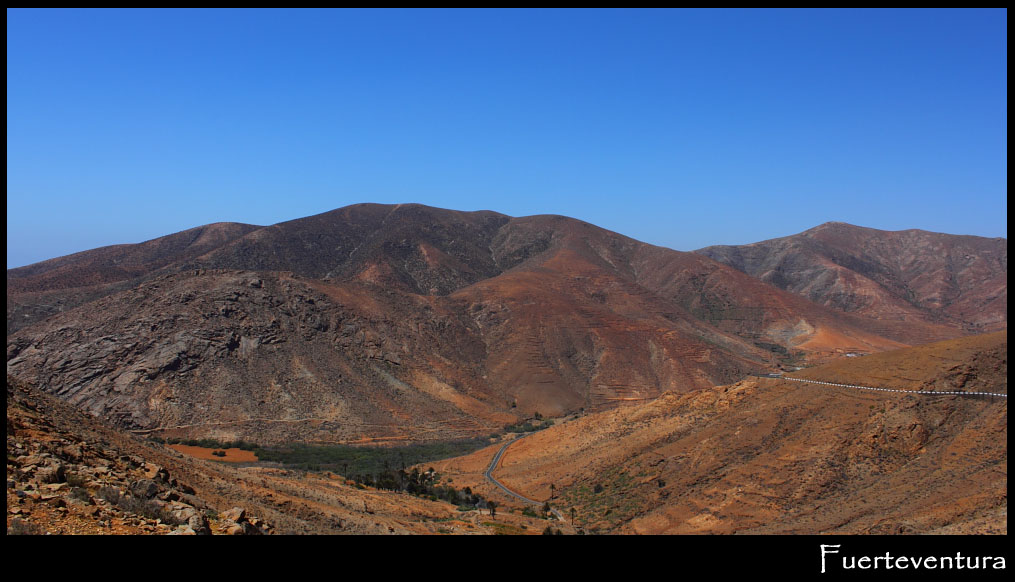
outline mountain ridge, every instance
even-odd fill
[[[847,312],[874,317],[918,321],[958,326],[968,333],[981,333],[1006,327],[1006,301],[1007,239],[937,233],[916,229],[885,231],[831,221],[798,234],[745,245],[716,245],[695,251],[783,289],[796,293],[818,303]]]
[[[127,248],[102,249],[27,271],[8,292],[8,372],[127,428],[262,441],[452,438],[490,431],[535,412],[554,415],[653,398],[666,391],[685,392],[728,383],[750,373],[830,359],[848,352],[875,352],[962,335],[965,331],[939,322],[880,320],[835,310],[773,286],[705,256],[653,246],[559,214],[514,218],[491,211],[460,212],[417,205],[361,204],[266,227],[228,223],[214,230],[201,227]],[[43,314],[54,296],[65,300],[50,317],[12,327],[19,314]],[[112,258],[133,257],[131,272],[92,270]]]

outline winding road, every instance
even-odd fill
[[[520,494],[510,489],[496,479],[492,474],[508,447],[522,439],[527,437],[534,433],[529,433],[513,439],[502,446],[494,456],[484,474],[487,480],[500,489],[506,494],[527,504],[542,507],[543,503]],[[551,507],[551,511],[560,523],[566,523],[562,514],[555,508]]]

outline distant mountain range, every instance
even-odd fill
[[[511,217],[493,212],[461,212],[416,205],[361,204],[267,227],[230,223],[204,226],[143,243],[100,248],[8,271],[8,373],[127,428],[227,439],[365,441],[376,439],[427,440],[487,433],[534,412],[553,415],[734,382],[749,373],[827,360],[848,352],[874,352],[1006,327],[1006,240],[907,231],[893,233],[831,223],[791,237],[739,247],[711,247],[692,254],[655,247],[565,216]]]

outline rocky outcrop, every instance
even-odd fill
[[[209,517],[214,508],[195,494],[193,488],[170,475],[169,470],[136,454],[117,450],[111,440],[126,439],[107,432],[105,437],[91,440],[81,435],[93,421],[46,398],[26,385],[8,379],[7,394],[7,514],[19,520],[11,525],[16,533],[117,533],[185,535],[208,535],[213,533]],[[244,523],[256,524],[258,533],[272,533],[271,526],[256,518],[246,516]]]
[[[222,520],[221,530],[228,535],[263,535],[271,532],[271,528],[261,520],[255,517],[248,517],[246,510],[239,507],[234,507],[219,515]]]

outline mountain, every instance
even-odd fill
[[[110,246],[52,259],[7,271],[7,335],[21,328],[81,304],[134,286],[154,274],[178,270],[178,264],[206,253],[215,248],[245,235],[262,227],[236,223],[215,223],[181,232],[138,244]]]
[[[573,506],[576,525],[590,533],[686,534],[691,533],[819,534],[836,533],[1006,533],[1007,467],[1007,398],[934,393],[961,391],[1007,393],[1007,332],[998,332],[837,361],[789,374],[789,378],[925,392],[921,394],[861,390],[774,378],[752,378],[687,394],[667,393],[652,401],[581,416],[531,435],[511,445],[495,470],[496,479],[520,494],[539,500],[555,496],[554,505],[567,514]],[[490,447],[464,457],[436,463],[437,471],[488,496],[499,493],[483,476],[498,447]]]
[[[488,211],[462,212],[412,205],[361,204],[267,227],[229,224],[212,225],[143,243],[88,251],[8,272],[8,373],[129,429],[262,442],[309,441],[429,440],[486,434],[533,413],[556,415],[651,399],[666,391],[686,392],[735,381],[748,373],[826,360],[848,352],[875,352],[963,334],[947,321],[878,319],[825,307],[703,256],[655,247],[562,215],[514,218]],[[49,318],[56,296],[66,299]]]
[[[971,334],[1007,328],[1007,239],[951,235],[917,230],[883,231],[836,222],[830,222],[799,234],[748,245],[707,247],[697,252],[779,287],[829,307],[883,321],[922,322],[951,325]]]

